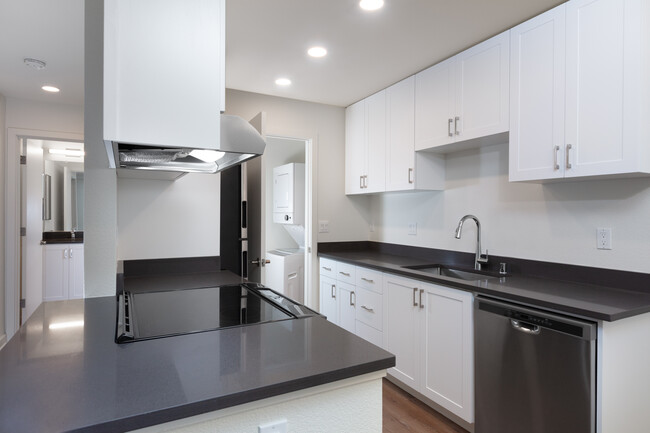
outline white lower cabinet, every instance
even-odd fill
[[[353,285],[341,282],[337,282],[338,292],[338,306],[339,316],[338,325],[350,332],[355,333],[356,328],[355,307],[355,303],[354,298],[356,297],[355,288]]]
[[[384,348],[396,355],[396,367],[388,370],[389,374],[469,423],[473,422],[474,415],[473,338],[473,294],[466,292],[384,273],[384,289],[386,310],[384,314]]]
[[[43,279],[43,301],[49,301],[84,298],[84,249],[83,245],[75,244],[51,244],[44,246],[43,253],[43,262],[44,266]]]
[[[320,274],[320,313],[326,316],[327,320],[338,325],[338,314],[337,287],[335,279]]]

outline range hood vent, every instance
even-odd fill
[[[117,168],[119,177],[173,180],[187,173],[217,173],[231,166],[236,165],[263,154],[265,142],[261,136],[248,122],[237,116],[221,114],[220,140],[217,148],[212,143],[208,146],[197,145],[193,148],[179,147],[175,148],[135,143],[110,142],[109,158],[111,168]]]

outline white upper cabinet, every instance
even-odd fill
[[[645,0],[573,0],[512,29],[511,135],[510,144],[510,181],[517,181],[598,176],[637,175],[650,173],[650,158],[647,147],[650,98],[649,83],[650,69],[649,30],[645,24],[650,17],[650,7]]]
[[[346,134],[345,155],[346,177],[346,194],[354,194],[380,192],[385,190],[386,132],[386,89],[350,106],[346,110]]]
[[[202,148],[209,148],[211,143],[218,143],[220,135],[220,112],[224,110],[225,22],[225,0],[106,0],[104,6],[104,140],[130,143],[160,145],[171,147],[196,147],[199,142]]]
[[[386,167],[386,190],[391,191],[412,189],[414,185],[415,154],[414,143],[414,77],[410,77],[387,88],[388,113],[388,137]]]
[[[416,74],[415,107],[415,150],[430,150],[438,152],[449,152],[459,148],[458,143],[464,143],[464,148],[482,145],[481,139],[509,131],[509,32],[506,31],[422,72]]]

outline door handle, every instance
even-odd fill
[[[267,264],[271,263],[271,261],[270,260],[257,258],[256,260],[253,260],[249,263],[254,264],[255,264],[261,267],[263,267]]]
[[[454,120],[454,131],[455,135],[459,135],[460,134],[458,130],[458,123],[460,119],[460,117],[456,116]]]
[[[418,306],[417,302],[416,301],[416,295],[418,290],[417,288],[413,288],[413,306]]]
[[[356,302],[356,295],[354,291],[351,291],[349,297],[349,302],[351,306],[354,306]],[[355,299],[354,303],[353,301],[353,294],[355,298]]]
[[[363,188],[368,188],[367,183],[368,179],[368,175],[365,175],[363,176],[364,180],[363,184],[364,184]]]
[[[419,297],[420,307],[421,309],[424,308],[422,301],[422,296],[424,292],[423,288],[422,290],[421,288],[419,292]]]
[[[331,297],[335,299],[336,299],[336,287],[335,285],[331,285]]]
[[[370,308],[364,305],[363,305],[360,307],[367,311],[371,313],[374,313],[374,309],[372,308]]]
[[[66,249],[68,248],[64,249],[63,254],[64,259],[67,259],[68,257],[68,249]]]
[[[408,171],[408,182],[409,184],[413,184],[413,177],[412,179],[413,172],[413,168],[409,168]]]
[[[533,325],[518,321],[518,320],[511,319],[511,324],[513,328],[524,333],[532,335],[538,335],[540,332],[540,327],[536,325]]]
[[[69,250],[69,258],[72,259],[73,253],[73,251],[71,247]]]
[[[571,169],[572,167],[571,163],[570,162],[570,150],[572,149],[572,145],[571,144],[567,144],[566,147],[566,169]]]
[[[559,170],[560,168],[558,161],[558,153],[560,149],[560,146],[556,145],[555,145],[553,150],[554,154],[554,170]]]
[[[453,137],[453,134],[451,130],[451,126],[453,122],[453,120],[454,119],[450,118],[448,120],[448,135],[449,137]]]
[[[360,176],[360,183],[359,185],[360,189],[363,189],[363,176]]]

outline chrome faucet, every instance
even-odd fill
[[[488,264],[488,251],[483,255],[481,252],[481,228],[480,223],[477,217],[473,215],[464,215],[460,220],[456,229],[455,234],[455,239],[461,239],[461,234],[462,228],[464,221],[468,219],[472,219],[476,223],[477,229],[477,239],[475,261],[475,270],[481,270],[481,264]]]

